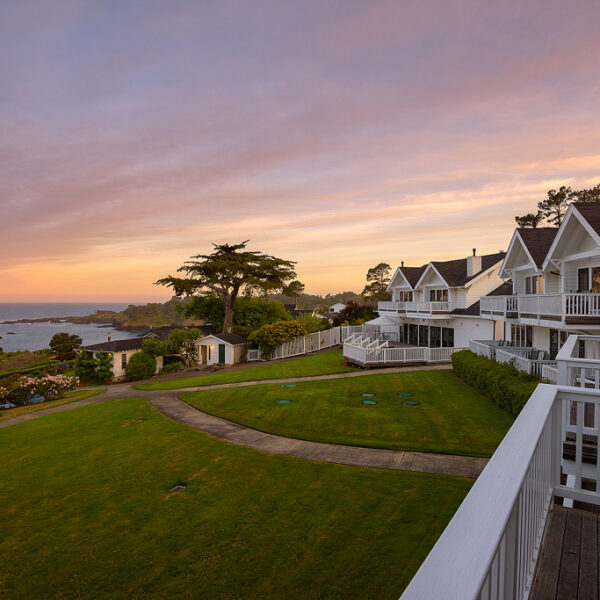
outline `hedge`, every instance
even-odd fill
[[[468,350],[453,353],[452,362],[454,373],[466,383],[470,385],[501,408],[516,417],[532,394],[540,380],[536,377],[519,371],[512,365],[499,363],[484,357],[476,355]]]
[[[51,360],[31,365],[33,366],[11,369],[0,372],[0,379],[16,374],[25,375],[35,375],[42,374],[42,372],[57,366],[61,364],[61,362],[57,360]]]

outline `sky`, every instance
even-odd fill
[[[0,302],[101,301],[143,302],[169,299],[169,289],[153,285],[157,279],[173,273],[192,255],[211,252],[211,244],[249,240],[251,248],[297,262],[297,274],[311,294],[363,289],[367,269],[380,262],[415,264],[507,249],[517,215],[532,211],[549,189],[566,184],[578,189],[600,183],[600,4],[597,0],[504,2],[456,1],[244,1],[240,2],[22,0],[0,3]]]

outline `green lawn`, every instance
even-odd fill
[[[217,384],[270,379],[284,379],[288,378],[357,371],[357,367],[345,366],[341,350],[329,351],[284,362],[280,361],[245,369],[217,374],[161,381],[135,386],[137,390],[166,390]]]
[[[513,418],[461,381],[449,370],[430,370],[331,380],[296,383],[296,388],[286,388],[276,384],[268,384],[249,387],[189,392],[181,395],[182,399],[203,411],[264,431],[290,437],[317,441],[383,448],[401,449],[478,456],[491,456],[513,422]],[[414,393],[412,398],[398,398],[398,392]],[[402,403],[406,400],[419,402],[418,406],[407,406]],[[363,400],[375,400],[377,405],[365,406]],[[375,393],[374,398],[363,398],[361,393]],[[290,400],[291,404],[279,405],[276,400]]]
[[[126,399],[78,408],[0,430],[2,499],[0,522],[0,598],[154,598],[249,599],[398,598],[470,488],[471,481],[451,477],[345,467],[265,454],[221,442],[162,416],[144,399]],[[181,493],[168,492],[180,480],[189,484]]]
[[[22,406],[18,406],[14,408],[0,411],[0,422],[14,418],[22,415],[31,413],[68,403],[89,398],[102,393],[107,389],[98,389],[96,390],[75,390],[67,394],[64,398],[57,400],[45,402],[37,404]]]

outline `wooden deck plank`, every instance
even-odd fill
[[[579,569],[579,584],[577,600],[597,600],[598,596],[598,533],[597,529],[598,525],[598,517],[589,513],[582,513],[581,542],[581,551]]]
[[[530,596],[531,600],[555,600],[557,590],[567,513],[567,509],[555,505],[551,512],[545,529],[544,536],[532,591]]]
[[[572,600],[577,597],[579,573],[579,566],[581,547],[581,538],[582,512],[575,510],[568,510],[567,515],[560,567],[560,569],[556,600]]]

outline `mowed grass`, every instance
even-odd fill
[[[270,379],[280,379],[357,371],[357,367],[345,366],[341,350],[334,350],[292,360],[284,361],[217,374],[161,381],[137,385],[135,389],[146,390],[166,390],[217,384]]]
[[[477,456],[491,456],[511,425],[513,418],[461,381],[450,370],[432,370],[298,383],[294,389],[275,384],[183,393],[180,398],[201,410],[259,430],[294,438],[351,445]],[[373,407],[363,404],[364,399],[378,402]],[[418,406],[406,406],[403,401],[418,401]],[[398,397],[401,392],[413,393],[411,398]],[[277,404],[276,400],[289,400],[291,404]],[[363,397],[361,393],[375,393],[374,397]]]
[[[98,389],[96,390],[75,390],[68,393],[64,398],[52,401],[42,402],[44,403],[16,407],[11,409],[7,409],[0,411],[0,422],[8,420],[23,415],[54,407],[80,400],[86,399],[103,393],[107,389]]]
[[[125,399],[78,408],[0,430],[3,458],[0,464],[3,509],[0,515],[0,598],[176,598],[237,599],[398,598],[470,488],[471,482],[460,478],[319,464],[290,457],[278,457],[227,444],[166,418],[143,399]],[[169,489],[180,481],[188,483],[184,491],[170,494]]]

